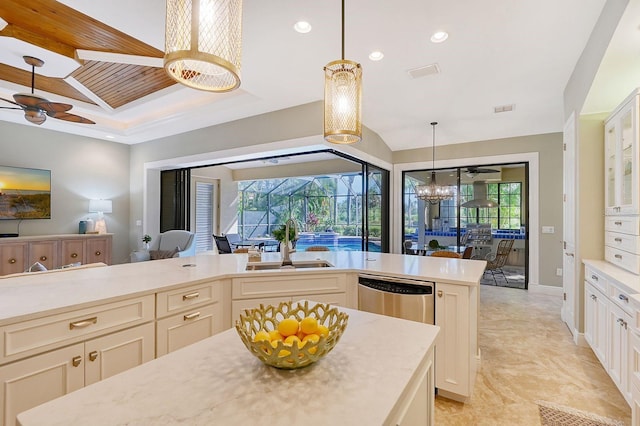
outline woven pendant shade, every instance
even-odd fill
[[[324,108],[324,137],[327,142],[338,144],[350,144],[360,141],[362,137],[361,110],[362,69],[359,63],[344,59],[344,0],[342,0],[342,59],[330,62],[324,67],[325,77],[324,95],[325,99]]]
[[[233,90],[240,86],[242,18],[242,0],[167,0],[164,68],[170,77],[182,84],[195,89],[216,92],[225,92]]]

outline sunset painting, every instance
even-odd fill
[[[51,215],[51,172],[48,170],[0,166],[0,219],[50,219]]]

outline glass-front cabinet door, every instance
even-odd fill
[[[638,125],[637,121],[638,109],[638,95],[635,95],[615,114],[605,123],[605,176],[606,181],[605,190],[605,207],[607,215],[632,214],[638,214],[640,211],[638,207],[638,147]]]

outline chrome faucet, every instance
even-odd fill
[[[283,260],[282,261],[281,267],[293,267],[293,264],[290,258],[289,245],[290,239],[289,235],[290,229],[291,224],[294,230],[294,239],[298,239],[298,230],[297,225],[294,219],[291,218],[286,221],[285,226],[285,235],[284,246],[282,249]]]

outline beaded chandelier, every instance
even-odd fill
[[[442,201],[452,199],[455,195],[454,187],[437,185],[436,183],[435,160],[435,126],[439,123],[435,122],[431,122],[433,130],[432,149],[432,165],[431,180],[429,184],[416,186],[416,196],[422,200],[436,205]]]

